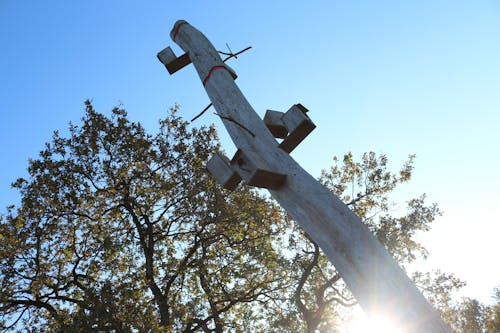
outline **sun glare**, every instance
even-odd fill
[[[390,321],[382,317],[372,317],[368,318],[363,316],[360,316],[353,320],[349,326],[347,333],[364,333],[368,332],[373,333],[400,333],[400,331],[396,329],[393,325],[391,325]]]

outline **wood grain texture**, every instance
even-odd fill
[[[313,131],[316,126],[306,114],[304,106],[299,107],[299,103],[293,106],[283,115],[282,120],[289,134],[278,146],[286,152],[290,153]]]
[[[286,182],[276,190],[270,190],[271,194],[320,247],[339,272],[361,306],[368,314],[383,313],[389,316],[402,328],[402,332],[420,333],[427,332],[435,333],[452,332],[418,290],[414,284],[357,216],[342,202],[308,173],[283,150],[279,148],[276,140],[248,102],[235,83],[230,73],[225,70],[212,71],[210,78],[206,80],[208,74],[213,67],[224,65],[218,53],[205,36],[185,21],[178,21],[171,34],[175,41],[189,56],[197,71],[209,97],[236,146],[244,152],[258,156],[258,164],[266,169],[286,176]]]
[[[219,184],[221,184],[225,188],[229,190],[234,190],[241,181],[241,177],[231,168],[229,159],[224,155],[221,152],[215,153],[207,163],[207,167],[208,171],[212,174]]]
[[[279,138],[284,139],[288,135],[288,131],[282,119],[284,113],[279,111],[267,110],[263,120],[266,126],[275,138]]]

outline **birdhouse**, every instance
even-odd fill
[[[207,164],[207,168],[210,173],[214,176],[218,183],[222,185],[225,188],[232,191],[235,189],[241,180],[241,177],[231,168],[229,159],[222,153],[218,152],[219,153],[214,154]]]
[[[277,111],[267,110],[264,119],[264,123],[275,138],[279,138],[284,139],[288,135],[288,131],[285,125],[282,120],[284,113]]]
[[[312,130],[316,127],[309,117],[307,115],[308,110],[300,104],[295,104],[285,113],[269,110],[267,110],[264,119],[265,124],[273,135],[277,138],[283,138],[283,141],[279,145],[280,148],[289,153],[295,149]]]
[[[245,181],[248,185],[275,190],[280,188],[286,182],[286,175],[265,169],[261,166],[262,164],[257,154],[250,152],[245,152],[239,148],[231,162],[231,166]]]

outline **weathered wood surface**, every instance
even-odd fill
[[[191,61],[187,53],[186,53],[179,57],[176,57],[170,47],[165,48],[165,49],[158,53],[157,58],[163,63],[170,74],[172,74],[186,66],[190,64]]]
[[[263,120],[267,128],[268,128],[275,138],[279,138],[284,139],[289,133],[282,119],[284,113],[279,111],[267,110]]]
[[[276,140],[248,102],[235,83],[231,74],[226,68],[216,50],[205,36],[185,21],[177,21],[171,33],[171,37],[189,56],[197,71],[209,97],[235,144],[240,150],[256,159],[253,163],[267,170],[286,176],[286,180],[282,186],[277,189],[270,189],[270,193],[321,248],[334,265],[362,307],[368,314],[385,313],[406,332],[418,333],[429,332],[433,333],[452,332],[418,290],[414,284],[362,222],[348,207],[296,163],[284,150],[280,149]],[[244,158],[240,167],[245,168]]]
[[[316,127],[306,114],[308,110],[300,104],[296,104],[289,109],[282,117],[281,119],[283,123],[289,134],[284,139],[279,145],[279,147],[288,153],[292,152],[314,129]]]
[[[229,159],[224,155],[220,151],[214,155],[210,159],[207,164],[207,168],[210,173],[216,178],[217,182],[227,189],[230,190],[234,190],[241,181],[241,177],[231,168]]]

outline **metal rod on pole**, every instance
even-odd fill
[[[452,333],[451,329],[444,322],[382,245],[356,215],[339,199],[309,174],[287,154],[315,127],[307,116],[305,107],[298,104],[285,113],[273,111],[266,116],[266,123],[258,116],[234,82],[236,75],[232,69],[224,64],[216,50],[205,36],[185,21],[181,20],[175,24],[171,34],[172,39],[187,53],[177,59],[169,47],[159,53],[158,57],[172,73],[190,63],[194,65],[209,97],[238,150],[232,161],[218,154],[209,166],[213,174],[228,188],[234,188],[241,179],[251,185],[267,188],[271,194],[320,247],[338,271],[363,309],[369,314],[382,312],[393,320],[405,332]],[[285,136],[283,142],[279,144],[269,129],[281,137]]]

